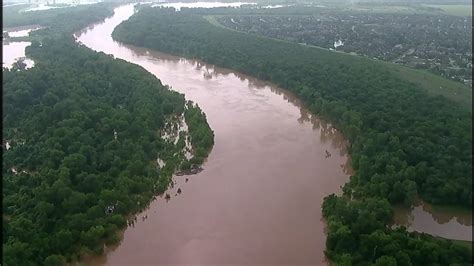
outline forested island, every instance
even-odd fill
[[[471,110],[450,99],[434,95],[413,83],[394,75],[385,64],[369,60],[228,30],[211,24],[204,17],[207,11],[182,9],[179,13],[173,9],[144,7],[127,21],[118,26],[112,36],[122,42],[197,59],[241,72],[276,84],[293,92],[301,98],[312,112],[329,120],[342,132],[351,143],[349,148],[355,172],[343,189],[344,196],[329,195],[325,200],[322,208],[329,227],[326,250],[326,255],[338,265],[447,265],[451,264],[472,265],[472,257],[468,248],[421,233],[408,233],[404,227],[393,229],[389,226],[392,218],[392,204],[400,203],[410,205],[417,196],[431,203],[472,208],[472,123]]]
[[[8,25],[37,24],[48,27],[31,34],[32,44],[27,49],[26,54],[35,60],[35,66],[27,70],[3,68],[3,214],[3,265],[62,265],[80,260],[86,254],[102,254],[105,244],[116,244],[119,240],[119,231],[125,227],[130,216],[146,207],[153,197],[165,191],[171,181],[172,174],[185,166],[190,167],[201,164],[210,152],[214,142],[214,135],[199,107],[191,102],[186,102],[183,95],[172,91],[143,68],[89,49],[75,42],[73,32],[113,14],[113,4],[99,4],[60,11],[41,11],[45,16],[24,14]],[[176,116],[184,117],[189,129],[185,132],[178,132],[177,138],[168,140],[164,136],[165,122]],[[186,157],[183,147],[186,138],[190,140],[192,157]],[[172,131],[178,127],[171,124]],[[165,164],[160,165],[158,158]]]

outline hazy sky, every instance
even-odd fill
[[[339,2],[345,1],[354,3],[355,2],[401,2],[422,3],[432,3],[443,4],[441,3],[450,4],[472,4],[472,0],[336,0]],[[28,3],[28,0],[4,0],[3,2],[4,4],[11,3]],[[185,0],[181,2],[218,2],[223,0],[198,0],[194,1],[190,0]],[[309,2],[326,2],[329,0],[306,0]],[[234,0],[241,2],[257,2],[259,1],[247,0]],[[49,0],[38,0],[39,3],[45,3]],[[180,0],[167,0],[170,2],[180,2]],[[73,2],[73,0],[64,0],[60,2]],[[36,2],[36,0],[31,0],[32,3]],[[229,2],[232,0],[225,0],[225,2]],[[264,2],[270,2],[273,0],[268,0]],[[274,2],[282,2],[278,0]],[[291,3],[291,0],[286,1]],[[151,1],[149,0],[143,0],[146,1]],[[53,2],[51,0],[48,2]],[[302,2],[301,0],[297,2]],[[153,1],[155,0],[150,0]]]

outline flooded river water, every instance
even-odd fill
[[[26,64],[26,68],[30,68],[34,66],[34,61],[30,59],[25,57],[25,48],[32,43],[25,41],[19,41],[11,42],[8,37],[7,39],[3,38],[2,41],[3,50],[4,52],[2,56],[2,67],[11,68],[17,60],[22,60]],[[40,28],[38,25],[28,25],[28,26],[9,28],[2,28],[3,32],[7,32],[9,37],[23,37],[28,36],[29,32],[36,30]]]
[[[236,73],[192,60],[184,59],[121,44],[112,40],[111,33],[118,24],[132,15],[134,8],[130,5],[116,9],[114,16],[84,31],[77,37],[78,41],[95,50],[107,53],[143,67],[158,77],[163,83],[184,94],[187,99],[196,102],[206,114],[209,123],[215,134],[215,145],[207,161],[203,166],[204,170],[196,175],[174,177],[177,183],[169,192],[171,196],[170,202],[161,197],[151,203],[150,208],[138,216],[138,223],[126,229],[121,244],[93,263],[111,265],[178,265],[182,264],[205,265],[277,265],[320,265],[325,263],[323,253],[325,242],[324,223],[321,219],[321,204],[324,196],[341,191],[340,186],[348,181],[348,158],[344,148],[346,143],[340,134],[329,125],[312,116],[294,97],[271,85]],[[178,187],[182,189],[182,194],[176,195]],[[326,159],[326,150],[332,154]]]
[[[294,96],[270,84],[234,72],[197,61],[172,56],[142,48],[122,44],[112,40],[111,35],[114,28],[133,14],[133,6],[127,5],[116,9],[115,15],[79,34],[78,41],[95,50],[107,53],[143,67],[175,90],[185,94],[186,98],[199,104],[207,116],[208,121],[215,133],[215,145],[202,171],[199,175],[174,177],[177,184],[167,192],[173,196],[170,201],[160,198],[151,203],[150,208],[138,215],[138,223],[126,229],[121,244],[108,250],[105,255],[91,263],[101,265],[319,265],[326,264],[323,253],[325,242],[325,225],[320,213],[323,197],[331,193],[340,193],[340,186],[347,182],[350,174],[350,162],[345,149],[346,143],[340,134],[328,124],[309,113]],[[455,211],[439,211],[424,207],[416,206],[411,209],[396,208],[395,220],[409,229],[455,239],[469,240],[466,232],[472,230],[472,219]],[[182,194],[175,193],[180,187]],[[441,213],[444,220],[437,219]],[[332,155],[328,158],[326,150]]]

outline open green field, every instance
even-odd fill
[[[471,251],[472,254],[472,249],[473,249],[472,245],[473,243],[472,241],[460,240],[454,240],[449,239],[447,240],[451,240],[454,244],[461,246],[466,247]],[[437,238],[442,239],[446,239],[446,238],[441,237],[437,237]]]
[[[417,11],[417,9],[410,6],[406,6],[400,5],[401,6],[391,5],[375,5],[377,6],[369,5],[352,5],[352,6],[345,7],[347,6],[342,6],[344,9],[352,11],[372,12],[375,13],[413,13]]]
[[[472,16],[472,5],[426,5],[426,6],[434,8],[438,8],[450,15],[463,16]]]
[[[428,72],[427,71],[414,69],[408,67],[388,62],[382,62],[386,64],[388,69],[401,78],[414,83],[425,89],[430,93],[437,95],[441,95],[451,100],[472,111],[472,89],[458,82],[452,81]],[[381,62],[383,61],[378,60],[377,61]]]
[[[461,246],[464,246],[470,249],[472,254],[472,243],[471,241],[455,240],[451,240],[455,243]]]
[[[436,11],[430,10],[430,8],[439,9],[443,13],[450,15],[461,16],[472,16],[472,5],[461,5],[463,4],[455,5],[374,5],[376,6],[369,5],[359,4],[361,5],[343,6],[339,6],[347,10],[354,11],[358,11],[378,13],[418,13],[439,13]]]

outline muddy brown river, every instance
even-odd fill
[[[209,123],[215,133],[215,145],[204,167],[204,171],[192,176],[175,176],[176,185],[166,193],[172,194],[171,200],[167,201],[161,197],[152,202],[149,208],[138,215],[137,223],[125,230],[120,244],[107,250],[104,256],[86,262],[92,265],[320,265],[327,264],[323,252],[325,244],[325,225],[320,213],[323,197],[332,193],[340,194],[340,186],[347,182],[351,171],[349,159],[345,150],[346,142],[338,132],[328,124],[309,113],[294,96],[272,85],[232,71],[205,64],[199,61],[182,58],[115,42],[110,36],[114,28],[133,14],[133,5],[116,8],[114,16],[86,29],[78,35],[77,40],[94,50],[101,51],[145,68],[174,90],[184,94],[187,99],[198,103],[206,114]],[[437,210],[426,205],[418,205],[411,208],[396,208],[395,221],[415,230],[454,239],[472,240],[472,214],[449,210]],[[332,154],[326,159],[326,150]],[[177,195],[178,187],[183,191]]]
[[[346,142],[339,133],[330,126],[312,115],[291,95],[269,84],[197,61],[184,59],[121,44],[112,40],[111,33],[118,24],[133,14],[133,7],[129,5],[116,9],[115,15],[104,22],[88,28],[76,40],[91,48],[142,66],[174,90],[183,93],[187,99],[196,102],[206,114],[209,123],[215,134],[215,145],[207,161],[203,166],[204,170],[197,175],[173,177],[178,184],[168,191],[172,196],[168,203],[163,197],[151,202],[150,208],[139,215],[134,227],[125,229],[122,242],[93,264],[118,265],[262,265],[325,265],[323,252],[325,244],[324,223],[321,218],[321,206],[324,196],[341,191],[340,186],[348,181],[348,159],[345,149]],[[178,187],[182,189],[182,194],[176,195]],[[326,159],[326,149],[332,156]]]

